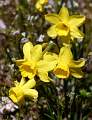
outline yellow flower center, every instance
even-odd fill
[[[67,30],[68,28],[69,27],[65,24],[61,22],[62,23],[57,24],[57,27],[61,29]]]

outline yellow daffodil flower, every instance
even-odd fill
[[[55,37],[60,36],[70,38],[72,39],[77,38],[83,38],[84,36],[84,34],[77,28],[85,21],[85,17],[81,15],[73,15],[69,16],[69,13],[67,8],[66,7],[62,7],[59,13],[59,14],[52,13],[45,15],[45,19],[53,25],[48,29],[47,33],[48,35],[49,36],[53,38],[57,38]]]
[[[39,76],[40,79],[45,82],[49,82],[50,80],[50,78],[48,76],[48,72],[54,69],[54,68],[56,64],[57,55],[53,53],[46,53],[43,55],[42,51],[42,47],[41,45],[37,45],[33,46],[31,42],[26,42],[28,43],[25,43],[23,47],[24,59],[18,60],[16,60],[16,64],[17,64],[20,70],[23,77],[29,77],[27,78],[32,79],[35,75]]]
[[[41,11],[41,13],[43,9],[43,5],[44,5],[48,3],[48,0],[37,0],[37,2],[35,6],[37,10]]]
[[[68,78],[70,74],[75,77],[78,78],[82,78],[83,77],[83,73],[81,69],[81,67],[83,67],[85,63],[85,60],[82,58],[78,60],[77,61],[73,60],[73,56],[71,50],[69,46],[65,46],[61,48],[60,51],[58,59],[58,63],[54,70],[54,74],[59,78]]]
[[[20,82],[21,83],[17,82],[16,81],[15,87],[10,88],[9,92],[9,96],[14,103],[22,103],[24,101],[24,97],[27,96],[32,99],[35,100],[37,99],[38,95],[38,94],[37,90],[33,89],[32,89],[36,84],[35,80],[33,79],[27,81],[27,83],[23,77]]]

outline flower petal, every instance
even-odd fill
[[[25,60],[26,59],[19,59],[21,60],[16,60],[16,64],[19,66],[22,65],[23,62],[24,64]]]
[[[84,74],[83,73],[81,69],[79,68],[72,68],[74,69],[70,69],[70,73],[73,77],[78,78],[82,78]]]
[[[58,56],[54,53],[46,52],[43,57],[43,60],[41,60],[37,63],[37,67],[38,71],[39,71],[42,72],[40,71],[44,72],[42,71],[47,72],[53,70],[57,63]]]
[[[36,45],[33,47],[33,51],[31,53],[33,62],[34,61],[38,61],[42,56],[42,46],[40,45]]]
[[[30,97],[34,99],[37,99],[38,95],[38,91],[34,89],[27,89],[25,90],[24,91],[24,95]]]
[[[48,30],[47,32],[48,36],[54,38],[52,39],[56,38],[57,34],[56,29],[56,25],[52,25]]]
[[[85,20],[85,16],[79,15],[73,15],[69,17],[69,25],[71,26],[75,26],[79,27]]]
[[[59,64],[64,65],[69,65],[71,61],[73,58],[72,52],[71,51],[70,46],[65,46],[60,49],[59,57],[59,61],[58,59],[59,63]]]
[[[45,19],[49,22],[53,24],[56,24],[61,21],[59,15],[52,13],[45,15]]]
[[[44,60],[49,62],[56,61],[58,59],[58,55],[54,53],[48,52],[46,52],[43,57]]]
[[[28,80],[25,84],[24,83],[23,89],[33,88],[36,84],[36,81],[33,79]]]
[[[69,18],[69,13],[67,8],[63,6],[60,10],[59,15],[62,21],[62,22],[67,23]]]
[[[40,11],[42,11],[42,7],[43,9],[41,2],[41,0],[38,0],[35,6],[37,10],[38,9]]]
[[[85,61],[82,57],[81,59],[77,60],[78,61],[72,60],[69,66],[72,68],[79,68],[84,66],[85,65]]]
[[[35,6],[36,8],[37,9],[42,12],[43,8],[43,4],[44,5],[49,1],[47,0],[38,0]]]
[[[72,38],[83,38],[84,37],[84,33],[83,33],[76,27],[70,27],[70,34]]]
[[[31,52],[33,48],[33,46],[31,42],[26,42],[28,43],[25,43],[23,47],[24,59],[29,60],[31,59]]]
[[[44,4],[48,2],[48,0],[39,0],[40,4]]]
[[[24,85],[26,81],[25,78],[22,77],[20,83],[17,85],[22,86]],[[16,80],[16,82],[17,82],[17,81]]]
[[[42,71],[47,72],[53,70],[57,63],[57,61],[56,60],[51,62],[52,61],[49,62],[44,60],[40,60],[42,61],[39,61],[37,67],[38,71],[40,71],[44,72]]]
[[[38,71],[38,75],[41,81],[46,82],[50,82],[50,78],[48,76],[48,72]]]

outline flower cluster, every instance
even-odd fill
[[[62,39],[63,44],[60,50],[59,54],[54,53],[52,52],[48,52],[48,50],[43,51],[43,47],[42,44],[38,44],[34,46],[33,46],[32,42],[29,41],[24,44],[23,46],[23,50],[24,58],[19,60],[16,60],[16,65],[18,66],[21,73],[22,77],[21,81],[15,83],[15,87],[12,87],[9,92],[9,95],[12,100],[16,103],[20,103],[24,101],[24,97],[28,96],[29,97],[32,99],[36,100],[38,96],[38,94],[37,90],[33,89],[35,87],[36,83],[36,77],[34,76],[38,76],[39,80],[43,81],[44,82],[50,82],[54,79],[51,79],[48,75],[49,72],[51,72],[58,78],[63,78],[61,79],[69,78],[70,74],[71,75],[76,78],[81,78],[83,77],[83,73],[81,69],[85,64],[85,59],[81,58],[77,60],[74,60],[73,55],[71,49],[72,43],[71,45],[72,40],[74,43],[74,38],[78,38],[82,39],[84,36],[84,34],[77,28],[85,21],[85,17],[80,15],[73,15],[69,16],[69,13],[67,8],[66,7],[62,7],[59,13],[59,14],[50,13],[46,15],[45,14],[45,19],[53,25],[47,31],[48,36],[54,39],[59,36],[61,41]],[[43,9],[38,7],[40,7],[37,2],[38,9],[39,8],[41,10]],[[27,76],[29,80],[27,82],[26,79]],[[40,0],[38,2],[44,2],[44,0],[40,1]]]

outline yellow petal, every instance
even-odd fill
[[[69,76],[69,69],[67,65],[65,66],[61,65],[63,66],[58,66],[53,70],[55,71],[53,71],[55,75],[59,78],[68,78]]]
[[[33,79],[28,80],[25,84],[24,83],[23,89],[33,88],[36,84],[36,81]]]
[[[15,82],[14,80],[14,85],[17,86],[20,84],[17,80]]]
[[[40,4],[44,4],[48,2],[48,0],[39,0]]]
[[[69,17],[69,25],[71,26],[75,26],[79,27],[85,20],[85,16],[79,15],[73,15]]]
[[[48,72],[39,71],[38,74],[39,77],[41,81],[46,82],[50,82],[50,78],[48,76]]]
[[[37,10],[38,9],[40,11],[42,11],[43,7],[43,5],[47,3],[49,1],[47,0],[38,0],[35,6]]]
[[[70,72],[73,77],[78,78],[82,78],[84,74],[83,73],[80,68],[72,68],[74,69],[70,69]]]
[[[24,61],[25,63],[25,59],[19,59],[21,60],[16,60],[16,63],[19,67]]]
[[[38,71],[40,71],[44,72],[42,71],[47,72],[53,70],[57,63],[56,59],[55,61],[50,61],[50,62],[43,60],[42,60],[38,62],[37,67]]]
[[[56,29],[56,25],[54,25],[50,27],[47,32],[48,36],[54,38],[52,39],[56,38],[57,34]]]
[[[20,82],[19,85],[22,86],[24,85],[26,81],[25,78],[22,77]]]
[[[36,8],[37,9],[42,12],[43,8],[42,10],[42,6],[38,1],[35,6]]]
[[[59,15],[62,21],[62,22],[67,23],[69,18],[69,13],[67,8],[63,6],[60,10]]]
[[[24,91],[24,95],[30,97],[34,99],[37,99],[38,95],[38,94],[37,90],[33,89],[27,89]]]
[[[64,24],[62,23],[58,23],[56,26],[56,31],[59,36],[67,36],[69,32],[69,28]]]
[[[37,64],[37,69],[39,74],[40,73],[41,75],[41,71],[43,76],[45,73],[45,76],[48,76],[46,72],[48,72],[54,69],[57,63],[58,56],[54,53],[50,53],[50,51],[48,54],[48,52],[44,54],[43,59],[44,60],[40,60]],[[43,72],[44,72],[44,73],[43,74]]]
[[[76,27],[70,27],[70,34],[72,38],[83,38],[84,37],[84,33],[83,33]]]
[[[72,60],[69,66],[72,68],[74,67],[75,68],[79,68],[84,66],[85,65],[85,61],[82,57],[81,59],[77,60],[78,61]]]
[[[58,59],[58,55],[54,53],[48,52],[46,52],[43,57],[44,60],[50,62],[54,61]]]
[[[73,56],[71,50],[69,46],[65,46],[60,49],[59,57],[59,61],[58,59],[59,63],[59,64],[64,65],[69,65],[71,61],[73,58]]]
[[[42,46],[40,45],[35,45],[32,52],[31,53],[33,62],[34,61],[39,61],[37,60],[41,59],[42,55]]]
[[[58,24],[56,23],[61,22],[59,15],[52,13],[45,15],[45,19],[49,22],[53,24]]]
[[[31,59],[31,52],[33,48],[33,46],[31,42],[26,42],[28,43],[25,43],[23,47],[24,59],[29,60]]]

